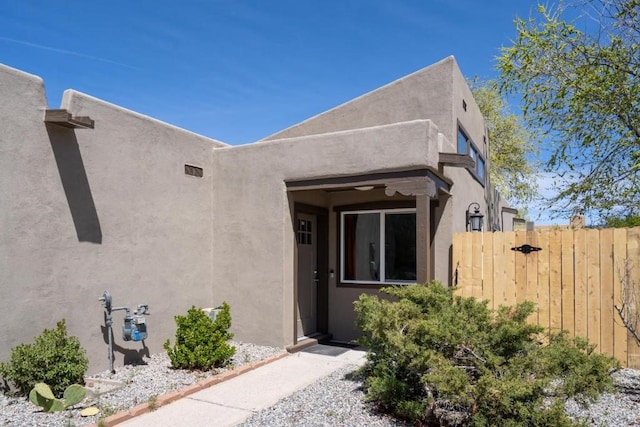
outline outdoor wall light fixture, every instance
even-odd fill
[[[361,191],[368,191],[373,189],[375,187],[371,185],[366,185],[368,186],[358,186],[354,187],[356,190]]]
[[[477,232],[482,231],[483,221],[484,216],[480,212],[480,206],[477,202],[472,202],[468,207],[466,211],[466,231],[472,231]],[[471,212],[472,206],[473,208],[473,212]]]

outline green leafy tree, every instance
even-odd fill
[[[562,3],[552,11],[539,4],[537,14],[527,19],[515,19],[517,35],[511,46],[504,47],[497,63],[502,90],[506,93],[515,93],[521,96],[525,117],[528,122],[544,129],[553,151],[547,166],[558,175],[557,195],[548,202],[555,212],[596,213],[602,215],[638,213],[640,202],[640,0],[582,0],[566,4]]]
[[[640,226],[640,215],[627,215],[629,216],[621,217],[613,216],[605,217],[605,227],[616,228],[636,227]]]
[[[490,178],[493,185],[499,190],[501,194],[513,203],[520,206],[525,205],[537,196],[537,190],[536,179],[538,167],[537,163],[533,158],[537,153],[537,146],[538,142],[534,133],[525,125],[521,119],[510,110],[506,101],[501,94],[496,80],[480,81],[476,78],[471,81],[470,85],[475,99],[485,119],[489,133],[490,145]]]

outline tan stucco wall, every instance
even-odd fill
[[[264,141],[362,128],[408,121],[430,119],[448,139],[455,141],[449,131],[455,126],[451,106],[453,92],[453,70],[458,68],[454,58],[448,57],[443,60],[345,103],[274,134],[264,139]]]
[[[470,138],[482,153],[488,169],[489,161],[485,122],[454,56],[451,56],[418,71],[268,137],[262,141],[267,142],[275,139],[325,133],[420,119],[429,119],[436,125],[445,142],[441,145],[440,152],[457,152],[457,130],[459,124],[464,128]],[[471,202],[480,203],[485,214],[491,195],[486,185],[487,193],[477,180],[465,169],[450,167],[444,167],[444,174],[454,182],[452,190],[453,198],[443,209],[441,235],[450,241],[452,233],[465,231],[465,210]],[[444,277],[444,267],[436,264],[436,277]],[[466,111],[463,107],[463,100],[466,105]]]
[[[488,168],[489,164],[486,131],[484,120],[462,73],[453,57],[448,57],[441,61],[293,126],[266,138],[262,142],[270,142],[274,139],[310,135],[419,119],[431,119],[438,129],[438,152],[456,152],[458,125],[462,126],[485,159]],[[478,202],[488,221],[488,207],[492,202],[489,182],[483,187],[468,170],[456,167],[443,167],[444,175],[452,181],[451,196],[440,195],[440,204],[433,213],[438,217],[437,228],[432,244],[434,277],[444,283],[451,283],[451,249],[453,233],[465,231],[466,210],[470,203]],[[377,293],[373,289],[338,287],[334,278],[329,284],[329,330],[337,340],[348,341],[358,336],[352,304],[362,292]],[[330,213],[330,240],[329,268],[339,271],[336,259],[336,216]],[[331,211],[336,204],[344,204],[340,197],[366,197],[360,194],[332,194],[327,205]]]
[[[455,61],[452,57],[268,138],[268,142],[232,147],[73,91],[65,92],[61,108],[96,120],[95,129],[69,131],[42,123],[46,104],[42,80],[0,65],[0,91],[5,101],[0,106],[0,194],[4,198],[0,210],[0,310],[5,327],[0,332],[0,360],[6,360],[12,347],[31,338],[64,317],[72,334],[79,336],[90,357],[92,371],[108,367],[107,346],[102,336],[103,310],[97,300],[106,288],[112,293],[115,305],[150,304],[148,352],[160,352],[163,340],[174,337],[174,315],[184,313],[192,305],[203,307],[230,302],[236,339],[278,346],[294,343],[295,237],[292,224],[293,200],[330,209],[329,268],[338,273],[334,207],[383,196],[375,193],[347,192],[328,194],[318,191],[288,192],[286,182],[428,168],[438,171],[438,152],[455,152],[458,121],[488,158],[483,142],[484,122]],[[467,204],[478,201],[484,208],[490,197],[467,169],[446,166],[442,172],[452,183],[450,197],[440,194],[439,221],[433,244],[435,277],[447,283],[450,273],[449,254],[453,232],[463,231]],[[349,340],[357,335],[352,303],[363,290],[356,288],[340,288],[329,282],[329,329],[338,340]],[[120,334],[123,312],[115,312],[116,365],[141,351],[141,343],[123,343]],[[185,163],[204,168],[204,177],[200,179],[183,174]]]
[[[350,131],[273,141],[268,144],[257,144],[217,149],[214,154],[215,181],[224,184],[216,186],[214,192],[214,238],[213,242],[215,279],[213,286],[215,298],[228,301],[234,311],[234,329],[241,339],[263,344],[288,345],[293,343],[294,265],[295,238],[292,225],[293,206],[289,203],[285,182],[289,181],[429,167],[434,167],[437,161],[438,133],[432,122],[424,120]],[[305,200],[311,204],[322,205],[326,200]]]
[[[184,313],[192,305],[209,305],[213,303],[212,283],[213,197],[212,150],[223,143],[199,136],[73,91],[65,92],[62,107],[77,115],[87,115],[95,120],[95,129],[68,130],[55,126],[46,127],[43,121],[46,104],[43,82],[38,78],[0,65],[0,171],[0,230],[0,310],[3,326],[0,330],[0,360],[7,360],[13,346],[28,341],[65,317],[70,333],[79,337],[90,358],[90,372],[108,368],[107,347],[102,335],[103,309],[98,301],[104,290],[111,291],[114,306],[134,307],[140,303],[149,303],[151,311],[148,321],[149,338],[146,342],[150,354],[162,351],[162,342],[175,333],[174,315]],[[114,312],[114,343],[124,349],[115,352],[117,365],[143,348],[142,343],[123,343],[121,336],[123,312]],[[204,177],[200,179],[184,175],[184,163],[204,168]]]

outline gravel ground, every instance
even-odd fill
[[[640,404],[624,394],[607,394],[600,395],[599,400],[586,409],[572,400],[566,402],[565,407],[568,414],[576,421],[581,421],[586,422],[588,426],[606,427],[613,426],[640,426]]]
[[[364,401],[360,382],[351,374],[358,366],[352,365],[340,369],[267,409],[258,412],[241,425],[245,427],[270,426],[409,426],[375,411],[372,406]],[[103,409],[103,416],[152,400],[154,396],[159,396],[195,383],[202,379],[212,376],[216,372],[193,373],[171,369],[168,357],[163,352],[146,359],[146,365],[120,367],[114,376],[105,371],[93,377],[121,381],[126,385],[121,389],[103,396],[96,402],[84,402],[83,406],[94,403]],[[567,411],[575,420],[587,421],[587,425],[597,427],[640,426],[640,371],[624,369],[614,374],[620,392],[613,394],[603,394],[598,401],[585,408],[573,401],[566,402]],[[0,395],[0,426],[79,426],[97,422],[100,416],[83,418],[79,416],[80,408],[47,415],[23,398],[13,398]],[[257,361],[281,353],[282,349],[235,342],[237,353],[232,362],[236,366]]]
[[[81,426],[98,422],[100,416],[107,416],[149,401],[159,396],[175,391],[222,372],[228,369],[219,369],[215,371],[199,372],[172,369],[168,356],[163,352],[144,359],[145,364],[124,366],[116,369],[116,374],[112,375],[108,370],[90,377],[118,381],[124,383],[124,388],[111,392],[91,401],[86,400],[76,408],[67,411],[52,413],[42,413],[40,409],[24,398],[14,398],[0,395],[0,426]],[[283,352],[282,348],[268,347],[239,342],[231,342],[236,348],[236,353],[231,362],[231,366],[239,366],[265,359]],[[102,409],[102,414],[92,417],[80,417],[81,408],[93,405]]]
[[[281,400],[271,407],[255,413],[252,417],[245,421],[241,426],[246,427],[281,426],[381,426],[411,426],[381,414],[376,414],[371,406],[363,401],[364,393],[361,388],[362,383],[351,375],[359,367],[356,365],[348,365],[308,386],[295,394]]]
[[[351,376],[357,366],[348,366],[320,380],[297,393],[280,401],[276,405],[256,413],[240,426],[245,427],[274,426],[363,426],[409,426],[413,425],[395,420],[381,414],[376,414],[374,408],[365,402],[361,382]],[[640,426],[640,371],[624,369],[613,374],[620,392],[613,394],[607,393],[600,396],[599,400],[586,408],[572,400],[567,401],[565,406],[568,414],[576,421],[586,422],[587,426],[604,427]]]
[[[618,392],[614,394],[607,393],[601,394],[597,402],[591,403],[587,409],[573,400],[566,401],[565,405],[566,412],[575,420],[585,422],[590,426],[605,427],[614,426],[640,426],[640,371],[631,369],[621,369],[613,374],[614,379]]]

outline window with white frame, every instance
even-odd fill
[[[416,283],[416,218],[415,209],[388,209],[386,210],[347,211],[341,213],[340,219],[341,269],[341,282],[357,284],[383,284]]]
[[[475,162],[475,168],[470,170],[477,179],[483,184],[485,180],[485,161],[481,153],[463,130],[459,126],[458,133],[457,150],[459,154],[468,154]]]

